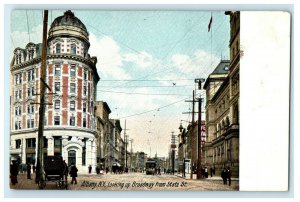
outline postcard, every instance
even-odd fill
[[[76,10],[12,10],[10,18],[10,48],[9,52],[10,94],[9,171],[9,188],[16,190],[90,190],[115,191],[288,191],[288,142],[290,42],[290,13],[278,11],[274,12],[234,11],[227,10],[219,11],[128,11]],[[252,126],[264,123],[261,117],[274,114],[260,105],[260,97],[269,96],[268,85],[264,77],[280,75],[283,80],[277,90],[282,93],[281,100],[287,106],[278,110],[283,130],[257,131]],[[264,151],[272,147],[262,145],[273,135],[272,148],[280,146],[279,155],[262,152],[266,157],[265,162],[272,166],[279,160],[281,164],[268,174],[276,176],[276,184],[268,181],[269,185],[262,182],[264,178],[253,180],[258,168],[264,172],[268,168],[250,152],[258,148]],[[256,138],[257,145],[245,144],[246,141],[263,133],[262,141]],[[278,143],[275,135],[280,131],[282,138]],[[265,46],[272,49],[267,54],[264,50]],[[280,177],[275,172],[279,170],[283,173]],[[249,107],[249,103],[257,107]]]

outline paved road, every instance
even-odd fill
[[[208,179],[198,180],[194,180],[184,179],[178,176],[162,174],[163,175],[147,175],[143,173],[111,174],[109,172],[108,174],[98,175],[81,175],[77,178],[78,184],[69,184],[68,189],[71,190],[140,190],[147,191],[145,190],[166,191],[230,191],[239,190],[239,181],[232,181],[231,186],[223,185],[223,182],[220,180],[212,180]],[[38,186],[34,182],[34,180],[30,180],[26,179],[26,174],[18,174],[18,184],[14,185],[9,185],[14,189],[38,189]],[[47,182],[45,189],[57,189],[55,182]],[[68,181],[70,182],[71,178],[69,176]]]

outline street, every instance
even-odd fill
[[[138,190],[147,191],[145,190],[154,191],[239,191],[239,180],[233,180],[231,186],[224,185],[222,180],[218,177],[209,178],[201,180],[194,180],[184,179],[176,175],[160,174],[162,175],[147,175],[144,173],[137,173],[115,174],[107,173],[109,174],[95,175],[80,175],[77,178],[77,184],[70,184],[72,178],[68,177],[68,184],[69,182],[68,190],[119,190],[117,191],[124,190]],[[18,175],[18,184],[14,185],[10,185],[11,188],[16,189],[38,189],[38,185],[34,183],[34,175],[32,175],[32,180],[27,179],[27,175],[23,173]],[[45,189],[47,190],[58,189],[55,182],[47,182]]]

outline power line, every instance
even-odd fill
[[[161,95],[171,96],[175,96],[173,95],[180,96],[186,96],[188,95],[178,94],[160,94],[144,93],[140,93],[124,92],[110,91],[106,90],[97,90],[97,92],[105,92],[114,93],[123,94],[127,94],[142,95],[156,95],[163,96]]]
[[[29,26],[28,17],[27,11],[26,9],[26,13],[27,25],[28,33],[29,39],[29,43],[31,41],[30,38]]]

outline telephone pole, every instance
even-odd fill
[[[126,126],[126,120],[125,118],[125,122],[124,137],[125,151],[125,167],[127,170],[127,143],[128,135],[126,135],[126,131],[130,129],[127,129]]]
[[[45,105],[45,87],[49,88],[51,92],[51,90],[47,84],[45,83],[46,77],[46,73],[45,75],[46,69],[47,49],[47,32],[48,14],[48,10],[44,10],[43,31],[42,53],[41,60],[41,71],[40,76],[41,74],[40,83],[40,97],[39,118],[38,138],[37,151],[37,165],[36,180],[37,184],[38,182],[39,188],[44,188],[45,179],[44,178],[43,154],[43,149],[42,151],[43,143],[43,135],[44,125]]]
[[[190,179],[193,179],[193,168],[194,160],[193,156],[194,150],[194,140],[193,142],[194,134],[194,122],[195,106],[195,92],[193,89],[193,97],[192,101],[185,101],[188,102],[192,102],[192,112],[185,112],[188,113],[192,113],[191,131],[190,134],[190,140],[191,154],[190,171]]]
[[[202,121],[201,120],[202,108],[201,110],[202,100],[201,95],[199,92],[198,109],[198,152],[197,173],[197,179],[201,179],[202,177],[201,168],[202,170],[201,156],[202,158],[202,142],[201,131],[201,127]],[[195,79],[195,83],[198,83],[198,90],[201,90],[201,84],[206,80],[199,78],[201,79]]]
[[[172,159],[172,173],[174,176],[175,170],[175,147],[176,149],[175,138],[174,131],[170,132],[172,133],[171,140],[171,147],[172,157],[171,155]]]

